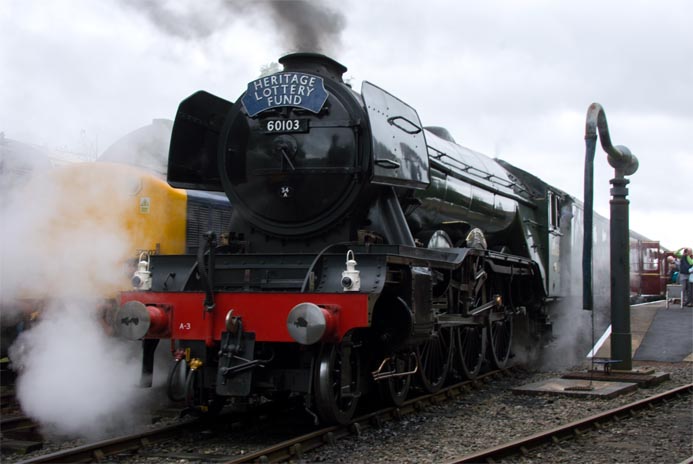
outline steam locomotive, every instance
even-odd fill
[[[475,378],[485,365],[506,367],[514,344],[537,347],[551,331],[550,301],[570,295],[582,242],[582,206],[574,198],[520,169],[458,145],[444,128],[422,126],[415,108],[367,81],[359,94],[343,81],[345,67],[327,56],[298,52],[279,59],[284,71],[253,80],[237,101],[231,102],[200,90],[181,103],[174,122],[168,164],[168,181],[173,187],[225,192],[234,207],[225,242],[208,233],[196,253],[150,256],[133,278],[134,289],[121,295],[120,307],[109,319],[119,336],[143,342],[142,378],[151,385],[155,349],[160,339],[171,339],[174,345],[169,381],[169,395],[200,411],[215,409],[229,397],[237,401],[294,396],[304,397],[306,408],[326,423],[348,423],[365,394],[376,394],[394,406],[403,403],[412,387],[435,393],[452,376]]]

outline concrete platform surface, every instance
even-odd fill
[[[631,327],[632,359],[639,361],[680,362],[684,361],[693,362],[693,308],[673,306],[666,307],[666,300],[631,306]],[[611,350],[610,337],[605,337],[603,344],[594,347],[596,353],[594,357],[609,358]]]
[[[656,314],[645,335],[634,354],[633,359],[641,361],[654,361],[679,362],[689,357],[693,351],[693,309],[687,307],[681,308],[669,306],[669,309],[657,307]]]

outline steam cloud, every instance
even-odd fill
[[[104,298],[113,297],[117,289],[126,288],[127,276],[125,261],[132,253],[129,236],[122,222],[127,205],[118,199],[132,200],[132,183],[112,176],[97,181],[92,170],[81,170],[75,165],[37,173],[23,187],[8,192],[0,210],[2,239],[0,243],[0,309],[4,330],[16,320],[19,311],[40,309],[40,317],[16,339],[9,352],[13,365],[18,372],[17,395],[24,411],[44,427],[44,432],[92,438],[115,432],[114,427],[127,425],[143,398],[143,392],[136,387],[139,377],[139,360],[130,358],[132,346],[108,337],[100,323],[99,307]]]
[[[552,330],[553,340],[542,352],[542,369],[560,370],[586,362],[586,356],[609,323],[610,281],[610,272],[608,228],[602,223],[597,229],[593,244],[593,277],[594,309],[590,311],[582,310],[582,249],[583,237],[582,229],[574,223],[582,221],[582,211],[576,211],[577,217],[572,219],[573,224],[562,220],[562,229],[563,237],[571,242],[575,248],[570,253],[562,255],[561,279],[562,293],[567,296],[551,308],[553,326]]]
[[[187,40],[204,39],[236,21],[242,20],[262,22],[265,18],[270,19],[273,24],[265,29],[270,33],[274,32],[278,34],[276,38],[279,43],[286,46],[287,51],[306,51],[326,53],[336,53],[341,48],[341,34],[346,26],[346,19],[343,14],[322,1],[296,0],[284,0],[280,1],[268,0],[247,1],[243,0],[223,0],[205,3],[208,8],[200,8],[200,4],[163,3],[157,0],[122,0],[123,4],[143,14],[164,33]]]
[[[121,431],[134,424],[135,419],[134,412],[142,409],[145,397],[134,386],[139,374],[139,363],[136,351],[130,350],[117,340],[104,337],[103,330],[94,312],[94,308],[98,307],[98,300],[69,301],[53,301],[44,308],[44,313],[40,322],[30,330],[22,332],[16,343],[12,345],[10,352],[14,364],[20,371],[16,386],[18,399],[25,413],[41,423],[43,434],[97,439]]]

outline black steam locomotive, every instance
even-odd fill
[[[204,411],[226,399],[301,396],[323,422],[347,423],[366,393],[382,395],[384,401],[401,405],[413,384],[429,392],[438,391],[450,376],[474,378],[485,365],[506,366],[514,343],[536,346],[551,326],[546,302],[569,293],[567,280],[573,243],[581,243],[581,206],[570,197],[520,169],[459,146],[443,128],[423,128],[414,108],[366,81],[359,94],[341,80],[346,67],[319,54],[299,53],[282,57],[284,71],[254,80],[235,104],[201,91],[182,101],[175,119],[169,157],[168,182],[175,187],[226,192],[234,207],[228,236],[208,235],[195,255],[152,256],[133,279],[135,291],[124,293],[112,322],[120,335],[144,341],[143,380],[153,373],[153,353],[159,339],[172,339],[175,347],[169,384],[170,395]]]

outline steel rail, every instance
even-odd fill
[[[197,419],[189,419],[179,423],[149,431],[92,443],[35,457],[18,463],[19,464],[82,462],[90,462],[103,460],[107,456],[118,454],[138,449],[145,445],[159,442],[166,439],[197,421]]]
[[[91,462],[100,461],[107,457],[127,452],[131,452],[172,438],[189,428],[200,427],[204,424],[211,426],[217,425],[231,417],[227,424],[231,424],[249,420],[252,414],[263,414],[269,411],[269,403],[249,412],[242,412],[235,415],[230,410],[213,417],[205,418],[192,417],[170,425],[150,430],[91,443],[38,456],[18,462],[18,464]]]
[[[625,405],[554,428],[546,430],[490,448],[449,461],[445,464],[492,462],[507,456],[527,453],[529,449],[534,448],[546,443],[559,443],[560,438],[575,435],[580,435],[583,431],[592,427],[599,428],[600,423],[625,415],[632,414],[636,411],[659,402],[663,402],[681,395],[693,393],[693,383],[691,383],[648,398]]]

